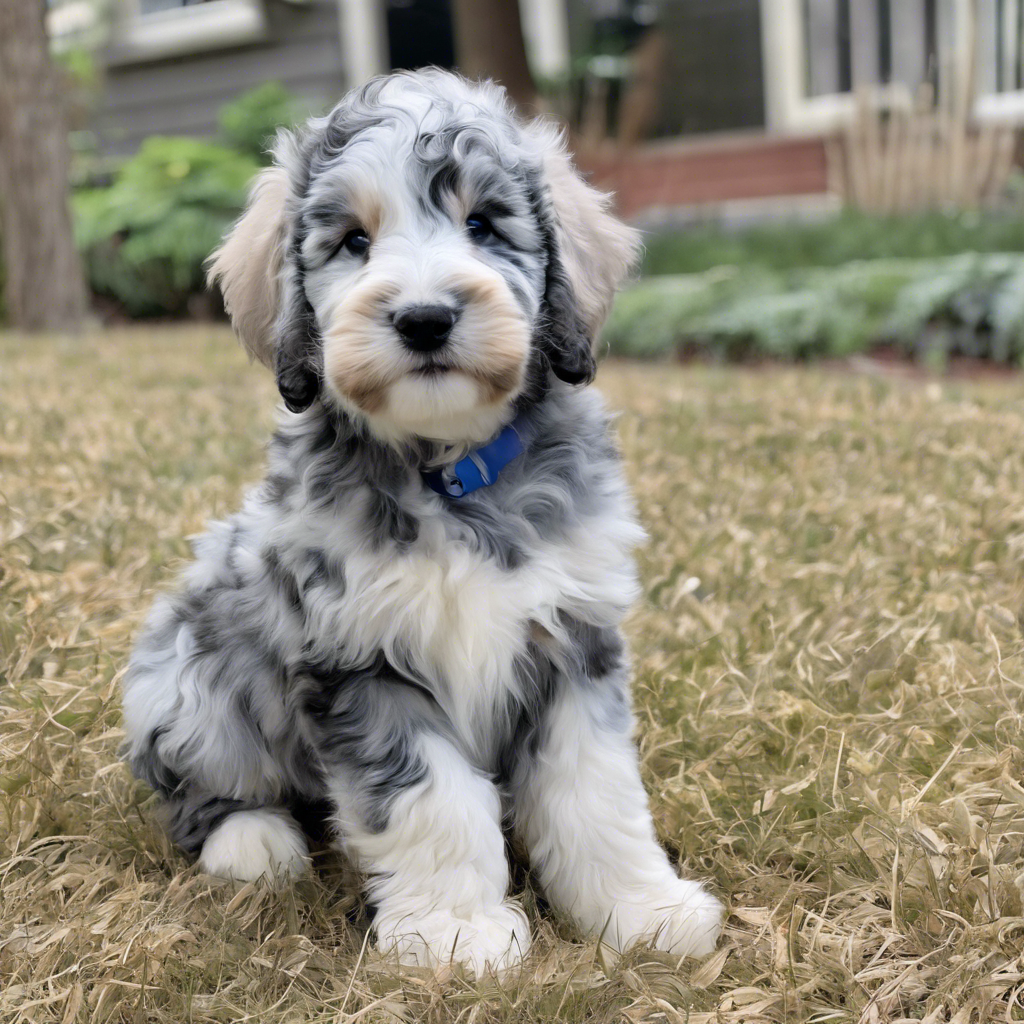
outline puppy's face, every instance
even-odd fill
[[[528,380],[547,373],[572,385],[588,381],[593,373],[592,340],[636,251],[636,235],[606,213],[606,199],[582,183],[570,166],[558,134],[544,124],[523,125],[512,115],[502,92],[437,70],[379,78],[346,98],[327,118],[311,120],[300,137],[282,135],[276,149],[277,166],[263,173],[245,214],[213,259],[211,277],[220,283],[236,329],[251,353],[275,368],[286,404],[298,411],[318,397],[336,404],[386,440],[404,440],[414,436],[449,442],[480,442],[506,423]]]
[[[368,418],[380,433],[407,433],[447,440],[466,435],[488,436],[501,421],[523,386],[544,297],[546,277],[545,234],[538,220],[536,185],[531,191],[531,169],[520,160],[502,162],[497,137],[471,120],[473,113],[424,105],[408,118],[366,116],[339,154],[313,176],[299,217],[304,286],[322,341],[323,385],[331,397],[345,408]],[[518,142],[509,123],[505,143],[514,153]]]

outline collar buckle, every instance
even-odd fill
[[[507,425],[495,439],[488,444],[471,452],[465,457],[452,465],[436,470],[421,472],[425,483],[437,493],[452,498],[460,498],[478,489],[491,485],[506,466],[525,450],[525,446],[520,431],[520,424],[518,419]]]

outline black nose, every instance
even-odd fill
[[[422,305],[407,308],[395,316],[393,324],[407,346],[414,351],[427,352],[435,350],[445,343],[457,319],[455,311],[446,306],[436,305]]]

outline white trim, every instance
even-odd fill
[[[793,131],[799,126],[801,105],[805,95],[802,58],[804,43],[799,0],[761,0],[760,8],[761,14],[764,90],[766,113],[766,123],[769,129],[785,132]]]
[[[532,72],[539,78],[551,80],[561,79],[568,73],[570,65],[570,48],[567,4],[562,0],[520,0],[519,5],[527,53]]]
[[[978,97],[975,103],[973,113],[978,121],[984,123],[1011,124],[1024,124],[1024,91],[1017,90],[1009,92],[991,93]]]
[[[375,0],[338,0],[339,30],[349,88],[359,85],[379,74],[387,72],[390,67],[389,47],[384,4]]]
[[[110,64],[141,62],[262,41],[266,36],[266,20],[261,0],[210,0],[204,3],[145,14],[141,13],[137,0],[121,6],[121,15],[115,24],[107,59]]]

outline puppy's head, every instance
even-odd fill
[[[326,118],[311,120],[299,136],[282,133],[275,148],[275,164],[256,182],[247,210],[211,260],[211,279],[220,283],[235,329],[252,355],[274,368],[285,403],[296,412],[320,397],[365,420],[374,432],[391,440],[419,436],[453,443],[485,440],[507,419],[534,366],[572,385],[590,382],[594,372],[593,344],[615,291],[636,256],[637,235],[608,214],[608,198],[587,186],[573,170],[558,131],[542,122],[523,125],[511,113],[502,90],[436,70],[381,77],[350,95]]]

